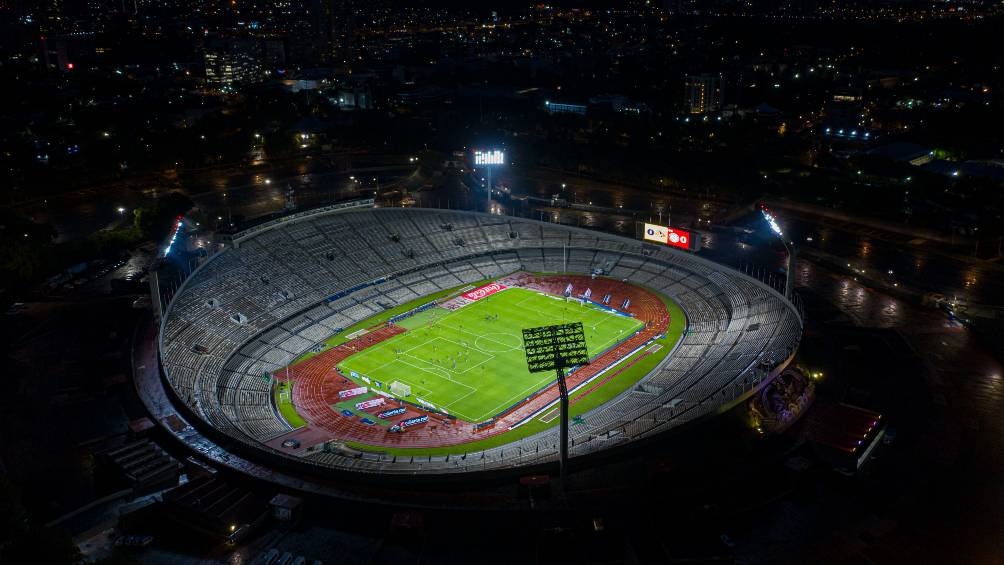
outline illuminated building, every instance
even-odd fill
[[[555,114],[572,114],[585,115],[587,110],[587,106],[580,104],[562,103],[549,101],[545,101],[545,109],[548,113]]]
[[[692,114],[701,114],[715,112],[721,109],[722,99],[722,89],[721,80],[718,75],[705,74],[688,76],[685,83],[684,103],[686,112]]]
[[[220,47],[214,48],[207,47],[204,53],[205,73],[207,84],[222,90],[228,90],[237,85],[259,81],[262,75],[259,63],[253,52],[252,46],[236,42],[227,42]]]

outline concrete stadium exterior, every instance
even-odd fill
[[[238,233],[187,277],[167,302],[157,330],[156,350],[161,382],[137,381],[142,396],[161,425],[205,456],[255,476],[305,490],[320,488],[297,477],[378,476],[390,479],[422,477],[447,479],[542,469],[557,463],[555,427],[509,444],[459,456],[397,457],[380,453],[319,451],[307,456],[292,456],[265,443],[290,429],[275,410],[271,388],[261,375],[284,365],[340,329],[374,316],[383,308],[461,284],[522,270],[590,275],[600,269],[606,276],[648,288],[674,299],[686,312],[688,327],[672,352],[637,384],[589,413],[588,426],[573,426],[571,458],[580,462],[650,440],[682,425],[722,411],[746,399],[787,366],[795,354],[803,329],[799,309],[773,288],[732,269],[682,251],[603,233],[521,218],[445,210],[334,206],[282,217]]]

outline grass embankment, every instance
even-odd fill
[[[293,383],[279,381],[274,389],[275,401],[277,407],[283,419],[294,428],[299,428],[305,426],[306,422],[297,412],[292,402],[292,395]]]

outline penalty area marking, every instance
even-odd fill
[[[459,381],[450,378],[449,373],[445,368],[440,368],[433,365],[430,367],[422,367],[399,358],[400,362],[433,375],[437,377],[471,390],[476,390],[476,387],[472,387]],[[428,361],[409,355],[411,357],[417,360],[428,364]],[[436,372],[438,371],[443,371],[443,373]]]

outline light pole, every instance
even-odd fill
[[[796,249],[793,242],[784,237],[783,232],[773,215],[764,204],[761,204],[760,209],[762,215],[773,233],[778,237],[785,247],[787,253],[786,268],[786,277],[784,291],[784,295],[788,300],[792,300],[793,286],[793,270],[796,259]]]
[[[522,329],[523,342],[528,368],[531,373],[554,370],[559,391],[560,420],[559,457],[559,481],[561,490],[565,492],[568,463],[568,411],[569,407],[568,390],[564,372],[566,368],[587,364],[589,360],[582,323],[578,322],[571,324],[564,324]]]
[[[493,184],[492,175],[494,167],[505,165],[505,155],[503,151],[497,150],[488,151],[474,150],[473,155],[474,167],[471,172],[476,175],[479,167],[482,167],[484,176],[480,177],[480,183],[482,188],[487,188],[487,201],[488,210],[491,211],[492,190]],[[474,176],[474,180],[477,184],[479,176]]]

